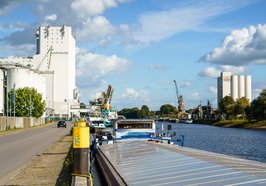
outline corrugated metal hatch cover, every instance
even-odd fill
[[[119,142],[112,145],[104,145],[100,146],[100,150],[104,153],[113,166],[128,185],[177,185],[257,185],[266,185],[266,165],[263,163],[239,159],[228,156],[191,149],[187,148],[154,143],[142,141],[128,141],[124,142]]]

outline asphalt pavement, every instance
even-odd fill
[[[22,130],[18,132],[12,133],[14,134],[4,135],[0,136],[0,185],[10,178],[14,176],[30,162],[36,155],[40,155],[44,152],[63,136],[69,133],[70,129],[73,125],[67,122],[67,128],[57,128],[56,122],[55,124],[39,127]]]

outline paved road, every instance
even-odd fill
[[[0,185],[8,178],[14,175],[19,169],[23,168],[26,164],[28,162],[37,155],[40,154],[49,148],[54,142],[58,141],[61,137],[69,132],[72,124],[67,123],[67,128],[57,128],[56,124],[51,125],[46,127],[36,128],[27,129],[21,132],[0,137]]]

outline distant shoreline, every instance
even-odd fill
[[[199,123],[201,124],[205,124],[215,126],[227,128],[236,128],[251,129],[262,130],[266,130],[266,120],[262,121],[257,121],[239,120],[230,120],[212,121],[206,121],[202,120],[200,121],[196,121],[195,124]]]

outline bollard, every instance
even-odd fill
[[[89,152],[90,142],[89,135],[90,137],[89,127],[86,127],[86,122],[81,120],[81,121],[78,122],[76,127],[73,128],[73,171],[72,175],[76,175],[89,177]]]

